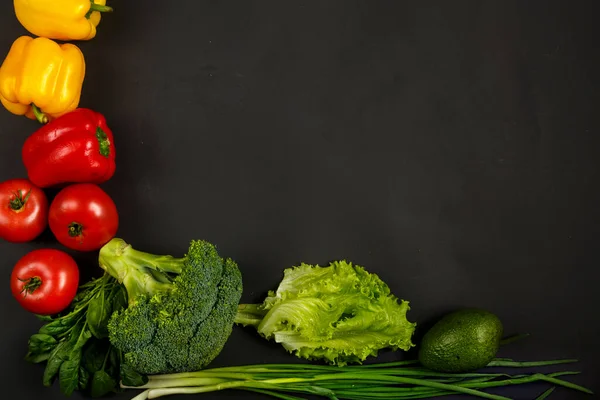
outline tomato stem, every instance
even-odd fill
[[[83,229],[83,225],[80,224],[76,222],[73,222],[68,226],[69,230],[69,236],[73,237],[77,237],[82,235]]]
[[[24,298],[25,297],[27,296],[27,294],[31,294],[41,286],[42,282],[41,278],[35,276],[30,278],[24,279],[19,278],[20,281],[25,282],[21,291],[21,293],[25,292]]]
[[[30,189],[25,196],[24,198],[21,189],[14,193],[14,198],[10,200],[9,205],[12,210],[16,211],[20,211],[25,205],[29,198],[31,193],[31,189]]]

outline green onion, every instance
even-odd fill
[[[538,400],[543,400],[550,396],[550,395],[555,389],[555,387],[551,387],[535,399]]]
[[[126,389],[146,389],[132,400],[153,399],[168,395],[205,393],[233,389],[249,391],[284,400],[301,400],[306,398],[301,395],[317,396],[335,400],[377,400],[430,398],[455,394],[463,394],[481,398],[496,400],[511,400],[507,397],[486,392],[485,389],[540,382],[546,382],[554,385],[539,396],[536,400],[544,400],[559,386],[584,393],[593,394],[588,389],[565,380],[558,377],[580,373],[576,371],[559,371],[552,373],[514,374],[477,372],[456,374],[435,372],[422,367],[415,361],[394,362],[340,367],[323,365],[297,364],[271,364],[238,366],[214,368],[193,372],[149,376],[147,384],[139,387],[120,386]],[[521,362],[508,359],[495,359],[486,367],[525,368],[556,365],[577,362],[573,359],[529,362]]]

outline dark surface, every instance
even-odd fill
[[[423,326],[446,311],[465,306],[485,307],[501,316],[507,333],[529,332],[533,337],[504,349],[502,356],[530,360],[578,357],[583,374],[569,379],[598,391],[600,372],[596,302],[598,297],[599,233],[600,66],[597,43],[600,34],[592,1],[507,2],[445,1],[420,3],[364,1],[326,2],[134,1],[114,0],[115,13],[104,17],[96,40],[80,44],[88,64],[81,105],[104,113],[116,136],[118,166],[116,176],[102,187],[112,195],[122,215],[118,235],[145,251],[183,255],[191,238],[209,239],[241,265],[245,281],[244,302],[257,301],[280,281],[282,269],[303,262],[323,264],[344,257],[380,275],[398,296],[411,301],[410,319]],[[9,398],[63,399],[57,387],[44,388],[41,383],[42,368],[23,361],[28,338],[40,325],[11,298],[8,284],[12,265],[31,248],[59,247],[48,233],[35,243],[16,245],[0,242],[4,283],[0,292],[4,303],[2,381]],[[26,175],[19,156],[24,138],[38,127],[34,122],[0,110],[0,181]],[[253,332],[237,328],[214,365],[295,361],[280,348],[258,339]],[[23,30],[13,14],[11,1],[0,2],[0,53],[4,55]],[[501,392],[517,399],[533,398],[548,386],[531,385]],[[96,254],[75,254],[85,274],[97,274]],[[592,397],[560,389],[550,399],[584,399]],[[243,393],[226,392],[199,398],[253,398]],[[386,354],[384,359],[397,359],[401,354]]]

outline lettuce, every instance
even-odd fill
[[[340,366],[352,363],[360,363],[370,356],[376,356],[383,348],[407,350],[414,346],[411,339],[417,324],[408,321],[406,314],[410,310],[409,303],[394,296],[387,285],[375,274],[367,272],[363,267],[344,261],[335,261],[326,267],[304,264],[284,270],[284,277],[276,291],[270,291],[262,304],[240,304],[235,322],[240,325],[254,327],[261,336],[268,340],[273,340],[298,357],[310,360],[320,360]]]

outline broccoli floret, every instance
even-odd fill
[[[128,307],[112,315],[108,325],[109,339],[115,347],[123,352],[125,361],[133,368],[143,374],[169,373],[195,371],[209,364],[221,351],[230,336],[242,291],[242,276],[234,260],[221,258],[214,245],[202,240],[192,241],[186,255],[182,258],[154,255],[136,250],[121,239],[113,239],[100,250],[99,265],[125,286],[128,296]]]

